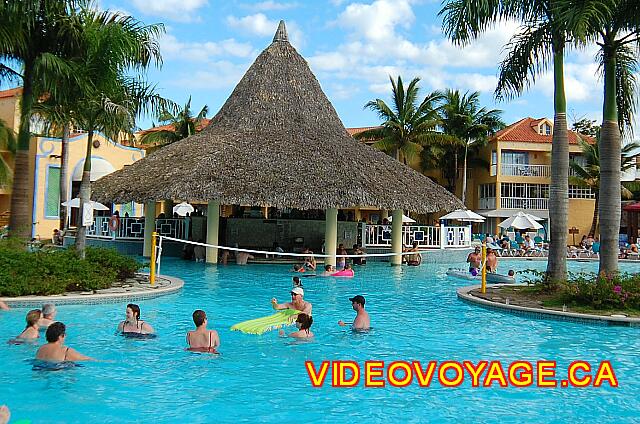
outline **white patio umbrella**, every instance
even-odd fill
[[[183,202],[173,207],[173,213],[177,213],[180,216],[186,216],[188,212],[189,214],[194,212],[194,207],[190,204],[186,202]]]
[[[536,217],[530,214],[521,211],[502,222],[498,224],[499,227],[504,228],[508,228],[512,227],[518,229],[539,229],[544,227],[536,221]]]
[[[441,219],[456,220],[470,222],[484,222],[486,218],[469,210],[463,210],[459,209],[461,210],[456,210],[439,218]]]
[[[79,208],[80,204],[80,200],[79,198],[75,198],[71,200],[66,202],[62,202],[62,206],[68,207]],[[98,202],[92,201],[87,202],[91,205],[92,209],[97,210],[110,210],[110,208]]]
[[[402,222],[405,223],[413,223],[417,222],[413,219],[403,214],[402,218]],[[392,216],[389,216],[388,219],[389,222],[392,222]]]

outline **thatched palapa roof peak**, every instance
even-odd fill
[[[132,201],[140,202],[169,200],[204,201],[218,200],[223,204],[246,204],[304,209],[344,208],[366,206],[388,209],[405,209],[425,213],[443,210],[448,211],[463,207],[458,199],[425,176],[400,163],[387,155],[357,141],[349,135],[307,63],[288,42],[285,24],[281,21],[272,42],[255,60],[219,111],[202,131],[159,150],[123,169],[101,179],[94,184],[93,197],[97,200],[121,203]]]

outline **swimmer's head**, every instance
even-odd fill
[[[351,269],[351,264],[345,264],[344,268],[345,270],[350,269]]]
[[[40,310],[36,309],[28,312],[26,316],[26,328],[31,327],[35,325],[41,317],[42,316],[42,312]]]
[[[328,271],[332,271],[333,266],[330,264],[326,264],[324,268],[325,268],[325,271],[330,272]]]
[[[293,279],[293,286],[296,287],[301,287],[303,286],[301,280],[300,282],[300,278],[298,276],[294,276]]]
[[[300,314],[297,316],[296,323],[297,327],[301,330],[308,330],[311,326],[313,322],[313,318],[309,315],[305,314]]]
[[[66,332],[66,328],[64,324],[60,322],[53,322],[47,329],[46,334],[46,338],[47,342],[52,343],[57,342],[60,338],[65,336]]]
[[[126,314],[127,318],[134,318],[137,320],[141,319],[140,318],[140,308],[138,305],[134,304],[128,304],[127,307]]]
[[[204,323],[207,319],[207,317],[205,311],[201,310],[197,310],[193,312],[193,320],[196,327],[199,327],[204,324]]]
[[[509,276],[513,277],[515,274],[514,270],[509,270],[508,272],[508,276]]]
[[[55,305],[50,303],[49,303],[42,305],[42,315],[46,317],[52,317],[55,315],[56,311]]]
[[[293,267],[294,271],[299,271],[302,267],[301,265],[297,264],[296,263]]]

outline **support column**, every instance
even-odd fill
[[[156,201],[146,202],[144,210],[145,222],[144,233],[143,256],[146,257],[150,257],[152,249],[152,235],[155,230],[156,206]]]
[[[220,201],[209,201],[207,211],[207,244],[218,245],[219,237],[219,228],[220,206]],[[212,248],[206,247],[206,263],[214,263],[214,264],[218,262],[218,248]]]
[[[381,220],[388,219],[389,215],[388,210],[384,209],[382,209],[381,212]]]
[[[363,218],[362,217],[361,211],[359,207],[356,207],[354,210],[354,218],[355,222],[361,222],[359,221]]]
[[[327,264],[336,265],[337,235],[337,215],[338,211],[337,208],[330,208],[326,210],[325,227],[325,254],[330,256],[325,259],[325,265]]]
[[[268,213],[269,209],[269,208],[270,207],[266,206],[262,208],[263,212],[264,219],[269,219]]]
[[[402,236],[402,222],[403,210],[396,209],[392,211],[392,253],[401,253],[403,249]],[[401,255],[391,256],[391,265],[402,265],[402,259]]]

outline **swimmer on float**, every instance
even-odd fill
[[[49,326],[46,332],[46,337],[47,343],[39,348],[36,354],[36,359],[49,362],[82,361],[95,359],[81,354],[72,348],[64,346],[64,342],[66,337],[66,328],[64,324],[60,322],[55,322]]]
[[[276,297],[271,299],[272,307],[277,310],[292,309],[299,311],[310,316],[312,315],[312,304],[303,300],[304,292],[303,288],[299,287],[293,287],[290,293],[291,295],[291,302],[282,303],[278,305]]]
[[[135,335],[133,334],[145,335],[154,334],[154,330],[152,326],[140,319],[140,309],[138,305],[134,304],[128,304],[126,308],[126,319],[119,323],[117,330],[124,335]]]
[[[218,353],[217,349],[220,345],[220,340],[217,331],[213,330],[208,330],[207,327],[208,320],[205,311],[201,310],[195,310],[192,315],[194,323],[196,326],[196,330],[189,331],[186,336],[186,340],[189,347],[187,350],[191,351],[211,353]]]
[[[338,277],[354,277],[355,273],[350,264],[345,264],[343,269],[337,272],[331,274],[331,276]]]
[[[304,273],[306,271],[304,266],[298,264],[294,264],[292,272]]]
[[[288,337],[303,339],[310,338],[314,336],[314,332],[311,332],[310,328],[313,322],[312,316],[305,314],[298,314],[295,323],[298,330],[289,334]],[[283,337],[285,333],[284,330],[280,330],[279,333]]]

